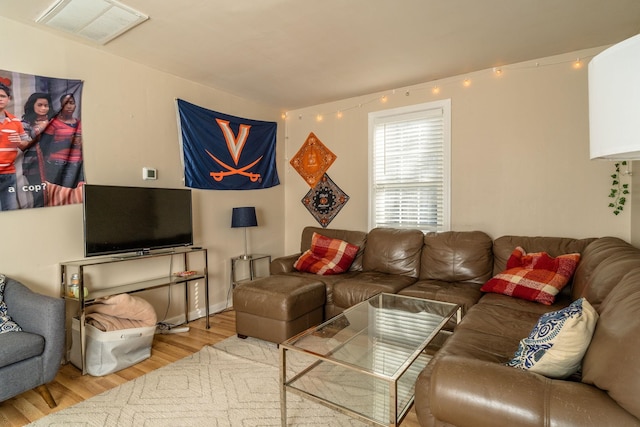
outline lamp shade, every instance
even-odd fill
[[[610,47],[594,57],[589,64],[588,79],[589,101],[590,150],[590,159],[631,160],[640,159],[640,34]]]
[[[232,209],[232,221],[231,226],[232,228],[245,227],[252,227],[257,226],[257,221],[255,207],[238,207]]]

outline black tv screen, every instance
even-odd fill
[[[144,253],[154,249],[193,245],[191,189],[178,189],[93,185],[86,184],[84,188],[84,232],[86,257],[129,252]]]

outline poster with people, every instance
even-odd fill
[[[64,205],[82,202],[82,187],[85,181],[83,161],[81,110],[82,81],[40,76],[0,70],[0,211]]]

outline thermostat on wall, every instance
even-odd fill
[[[156,180],[157,178],[157,172],[155,168],[143,167],[143,179],[146,180]]]

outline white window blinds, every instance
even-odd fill
[[[404,108],[372,113],[370,117],[370,131],[372,143],[371,152],[371,228],[378,227],[415,228],[425,231],[443,231],[449,229],[450,102],[446,100]]]

